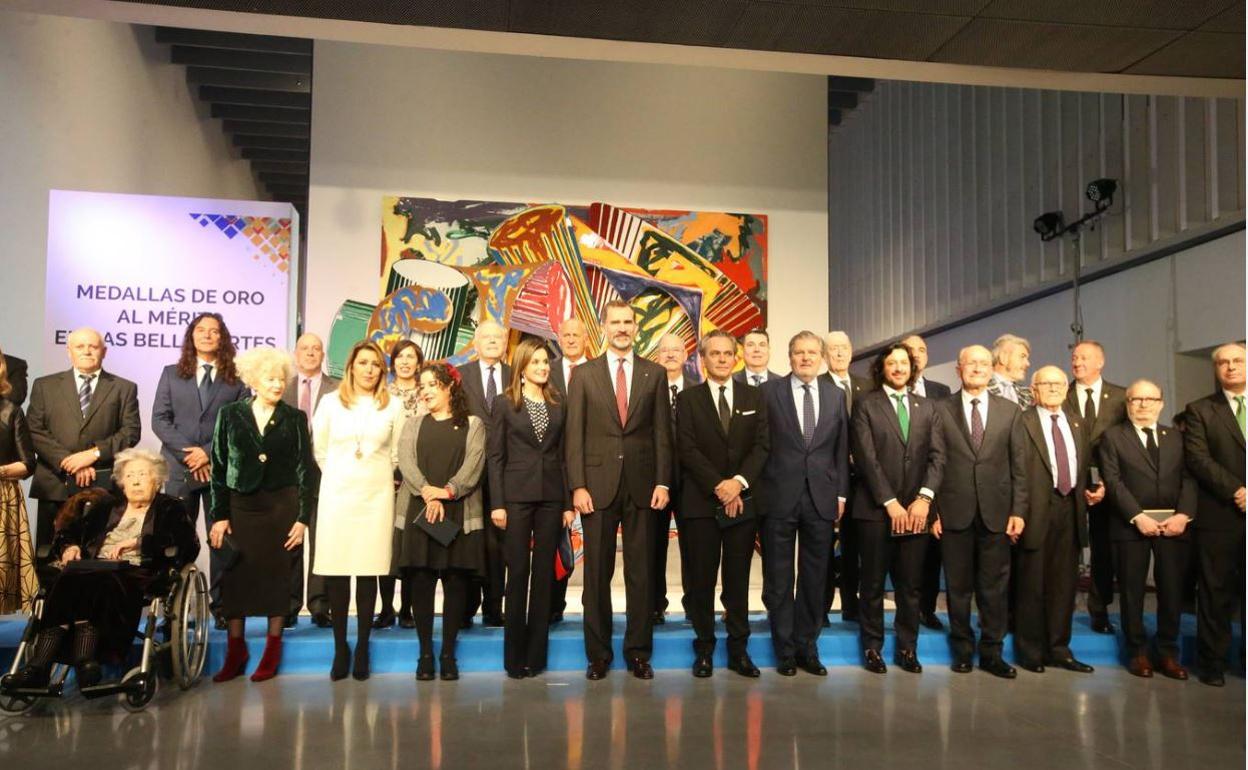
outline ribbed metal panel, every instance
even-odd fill
[[[1086,271],[1109,266],[1187,233],[1244,219],[1244,103],[1238,100],[1041,91],[882,81],[829,137],[829,234],[830,328],[844,328],[861,348],[1008,301],[1072,276],[1076,259]],[[1093,208],[1083,193],[1088,182],[1101,176],[1120,180],[1111,212],[1077,243],[1064,239],[1041,243],[1031,222],[1042,212],[1061,209],[1070,221]]]

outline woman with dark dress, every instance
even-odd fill
[[[218,414],[212,447],[211,470],[212,527],[208,536],[212,548],[221,548],[227,537],[236,556],[221,578],[221,610],[228,623],[227,659],[212,680],[224,683],[244,673],[249,657],[244,637],[245,617],[262,616],[268,619],[267,641],[259,664],[250,679],[255,683],[275,677],[282,658],[282,633],[290,603],[290,552],[302,545],[312,498],[311,452],[306,416],[281,399],[292,371],[289,356],[271,347],[251,348],[235,360],[239,375],[256,395],[223,406]]]
[[[397,536],[396,559],[412,581],[413,611],[421,647],[415,678],[422,681],[434,679],[432,636],[435,589],[440,578],[443,588],[443,628],[439,665],[443,681],[459,679],[454,645],[465,611],[469,580],[484,573],[485,550],[482,493],[478,486],[484,465],[486,430],[482,421],[470,415],[465,394],[457,370],[442,364],[429,364],[421,369],[419,383],[427,413],[407,421],[399,445],[399,466],[403,479],[396,501],[396,511],[403,515],[404,527]],[[457,525],[455,537],[445,547],[417,523],[420,517],[431,525],[447,521]]]
[[[387,388],[391,397],[401,405],[404,421],[409,420],[424,411],[419,393],[418,374],[424,363],[423,352],[417,343],[403,338],[390,347],[390,360],[389,365],[391,380]],[[416,628],[412,612],[411,582],[396,569],[392,575],[379,577],[378,582],[381,610],[373,622],[373,629],[383,629],[393,626],[396,619],[394,600],[396,585],[401,578],[400,607],[397,616],[399,627],[407,629]],[[396,488],[401,484],[401,475],[395,470]]]
[[[0,615],[28,610],[38,589],[28,517],[20,481],[33,475],[36,460],[34,447],[26,418],[20,406],[9,399],[14,387],[9,381],[5,357],[0,353]]]
[[[49,590],[31,652],[23,668],[4,682],[6,687],[46,687],[52,665],[60,659],[74,664],[79,688],[97,685],[102,677],[98,661],[122,662],[132,648],[148,585],[167,570],[194,561],[200,549],[194,526],[180,500],[157,492],[168,476],[168,467],[161,455],[138,448],[119,452],[114,460],[113,475],[120,485],[123,497],[117,498],[100,489],[88,489],[69,498],[57,516],[51,558],[58,572]],[[165,552],[169,546],[177,546],[172,558]]]
[[[517,679],[534,676],[546,668],[551,596],[554,580],[554,563],[561,530],[574,520],[565,472],[563,435],[565,412],[550,381],[551,359],[543,341],[529,337],[516,346],[511,363],[512,380],[503,395],[498,396],[490,413],[487,435],[490,499],[502,504],[490,512],[494,524],[504,531],[504,551],[507,567],[504,662],[508,676]]]

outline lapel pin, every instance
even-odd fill
[[[267,455],[263,453],[261,453],[258,458],[261,463],[263,463],[267,462]]]

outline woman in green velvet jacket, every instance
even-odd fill
[[[313,497],[313,482],[311,444],[305,415],[281,399],[290,375],[290,358],[274,348],[254,348],[236,359],[239,374],[256,395],[221,408],[215,428],[211,466],[212,527],[208,537],[213,548],[220,548],[228,536],[236,556],[221,578],[221,604],[230,629],[226,659],[213,681],[224,682],[244,672],[249,657],[244,639],[244,620],[248,615],[268,617],[268,633],[264,653],[251,679],[259,682],[275,676],[281,659],[283,626],[289,607],[290,552],[302,544]]]

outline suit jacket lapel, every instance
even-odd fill
[[[1034,409],[1027,409],[1023,415],[1024,424],[1031,440],[1036,447],[1051,480],[1056,478],[1054,470],[1050,461],[1048,446],[1045,440],[1039,412]]]
[[[812,440],[812,447],[820,438],[822,433],[830,431],[831,421],[831,409],[834,399],[833,389],[841,390],[834,382],[823,381],[816,378],[818,388],[819,409],[814,436]],[[846,412],[848,415],[848,405],[846,401]]]
[[[644,371],[641,365],[642,358],[634,350],[633,355],[631,383],[629,387],[627,414],[628,419],[625,424],[631,421],[636,412],[638,403],[641,399],[640,397],[649,383],[649,373]],[[665,387],[662,396],[670,400],[670,396]]]
[[[946,411],[960,431],[959,432],[968,448],[972,451],[972,455],[977,453],[971,441],[969,430],[964,412],[962,400],[960,391],[959,391],[946,400]]]
[[[1215,401],[1215,411],[1219,416],[1227,429],[1242,448],[1245,444],[1245,437],[1239,426],[1234,413],[1229,403],[1226,399],[1224,394],[1220,391],[1216,394]]]
[[[78,389],[74,370],[72,369],[63,374],[63,386],[61,390],[66,404],[66,411],[73,414],[80,428],[85,421],[78,396]]]
[[[899,416],[894,406],[896,403],[891,394],[884,392],[886,400],[882,404],[887,408],[884,415],[892,417],[886,421],[892,427],[894,434],[904,447],[908,442],[902,435],[900,425]],[[911,430],[913,433],[914,423],[914,400],[911,398],[907,398],[907,406],[908,412],[911,422]],[[855,407],[862,408],[871,406],[869,402],[859,402]]]
[[[83,419],[84,426],[89,422],[112,390],[114,386],[111,376],[108,376],[101,370],[98,375],[94,391],[87,411]]]
[[[785,383],[782,387],[776,387],[775,391],[781,399],[782,406],[781,410],[788,418],[792,425],[792,430],[794,434],[800,437],[802,434],[801,424],[793,394],[793,375],[789,375],[781,380]]]
[[[1159,470],[1153,459],[1142,441],[1134,425],[1128,422],[1131,429],[1129,430],[1130,442],[1138,453],[1145,463],[1155,471]]]
[[[726,440],[733,424],[735,415],[740,413],[740,395],[741,391],[734,387],[734,402],[731,408],[729,431],[725,431],[719,416],[716,387],[708,380],[694,387],[704,389],[707,398],[701,399],[691,399],[690,404],[700,400],[704,404],[702,408],[707,414],[715,425],[719,434]]]

